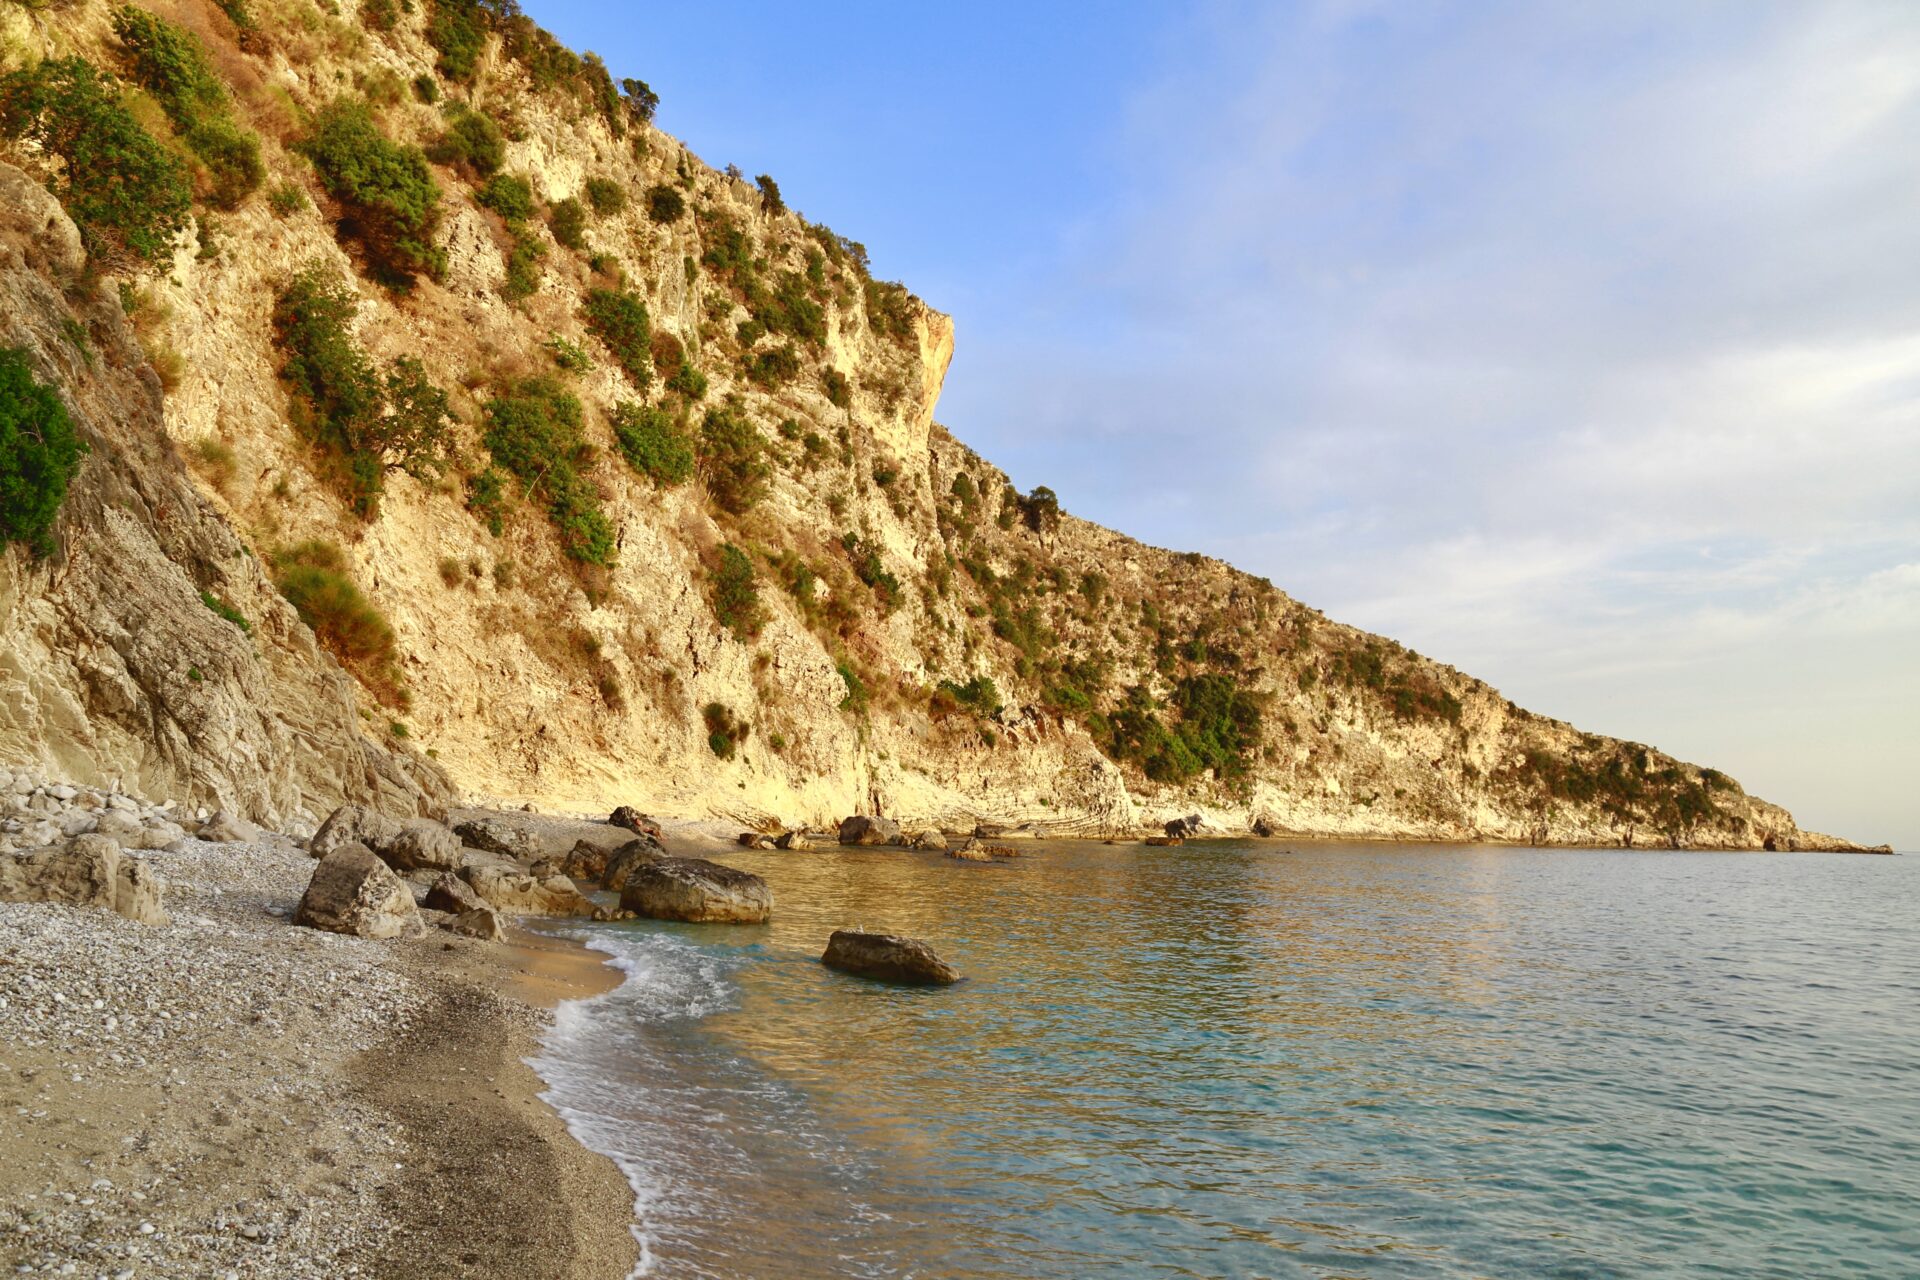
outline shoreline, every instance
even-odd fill
[[[507,944],[462,940],[437,929],[420,938],[373,942],[293,926],[290,918],[315,864],[292,840],[270,835],[245,843],[185,842],[136,855],[167,879],[168,925],[138,924],[100,908],[0,902],[0,1266],[9,1272],[150,1277],[501,1277],[516,1280],[627,1276],[637,1260],[632,1189],[613,1162],[580,1144],[541,1096],[546,1086],[528,1064],[558,1002],[613,989],[623,976],[581,943],[513,930]]]

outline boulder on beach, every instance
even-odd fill
[[[948,841],[945,835],[937,830],[928,830],[922,832],[914,837],[911,842],[911,847],[918,850],[945,852],[948,848]]]
[[[695,922],[762,923],[771,917],[772,896],[763,877],[702,859],[669,858],[633,866],[621,890],[621,906],[645,917]]]
[[[543,853],[538,840],[530,831],[493,818],[478,818],[459,823],[453,828],[454,832],[466,845],[479,850],[522,861],[531,861]]]
[[[142,860],[125,854],[113,839],[99,834],[82,834],[67,841],[63,846],[14,855],[0,855],[0,901],[102,907],[139,923],[163,925],[170,921],[162,905],[166,882]]]
[[[838,838],[841,845],[882,845],[898,843],[900,838],[899,824],[894,820],[877,816],[856,815],[845,818],[839,827]]]
[[[320,860],[294,915],[293,924],[374,940],[421,933],[424,927],[411,891],[393,870],[364,845],[356,842],[337,846]]]
[[[451,917],[442,924],[442,928],[458,935],[485,941],[499,941],[503,939],[504,932],[497,915],[492,909],[483,906]]]
[[[308,841],[307,850],[314,858],[323,858],[344,845],[356,843],[376,852],[398,838],[404,828],[400,822],[364,805],[349,803],[337,807]]]
[[[773,847],[780,850],[805,851],[815,849],[818,843],[812,833],[801,828],[784,832],[773,839]]]
[[[246,843],[261,839],[261,831],[257,826],[223,808],[213,814],[198,828],[197,837],[204,841],[223,843]]]
[[[1185,817],[1173,819],[1164,824],[1164,832],[1167,837],[1181,839],[1201,836],[1206,829],[1206,823],[1200,814],[1193,814]]]
[[[459,873],[471,889],[493,909],[509,914],[548,916],[593,916],[594,904],[582,894],[568,877],[557,875],[542,878],[509,868],[469,865]]]
[[[1273,820],[1266,815],[1262,814],[1255,817],[1250,825],[1251,834],[1260,838],[1271,838],[1279,834],[1279,828]]]
[[[669,856],[664,847],[653,837],[641,836],[620,846],[608,855],[600,877],[602,887],[617,892],[622,889],[634,868],[663,860]]]
[[[475,910],[486,909],[488,905],[465,880],[452,873],[441,873],[427,890],[422,905],[428,908],[456,915]]]
[[[616,808],[609,817],[609,824],[652,838],[657,841],[663,839],[663,833],[659,823],[629,806],[622,805]]]
[[[958,981],[961,975],[938,957],[925,941],[897,936],[849,930],[835,930],[820,961],[827,966],[865,977],[910,984],[946,985]]]
[[[601,845],[585,840],[579,840],[564,858],[559,861],[559,872],[576,881],[587,880],[598,880],[604,875],[613,847]]]

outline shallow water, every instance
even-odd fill
[[[618,1159],[635,1184],[649,1274],[665,1277],[1765,1277],[1920,1276],[1920,858],[1655,853],[1217,842],[1172,849],[1049,843],[1013,864],[984,865],[901,852],[744,853],[728,859],[773,883],[776,921],[753,929],[640,923],[583,929],[631,975],[618,992],[564,1007],[539,1066],[576,1133]],[[927,938],[970,979],[942,990],[895,989],[824,970],[817,958],[832,928],[881,928]]]

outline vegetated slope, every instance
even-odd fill
[[[13,67],[74,55],[122,79],[131,115],[179,161],[196,201],[172,253],[142,259],[152,227],[125,228],[67,198],[99,262],[138,282],[125,296],[166,390],[165,429],[193,459],[202,488],[377,704],[378,718],[478,795],[598,808],[614,801],[757,821],[826,821],[859,809],[956,827],[987,819],[1096,835],[1201,810],[1223,826],[1351,835],[1785,848],[1826,844],[1719,773],[1528,714],[1471,677],[1333,621],[1221,562],[1147,547],[1063,513],[1047,489],[1024,494],[932,420],[953,328],[902,286],[873,278],[862,247],[786,208],[774,179],[716,172],[652,124],[652,92],[562,48],[509,5],[225,1],[117,11],[98,3],[0,10]],[[67,171],[45,143],[15,122],[10,155],[58,185]]]

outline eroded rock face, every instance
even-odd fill
[[[646,917],[694,922],[760,923],[770,919],[773,898],[765,881],[757,875],[702,859],[670,858],[633,866],[621,890],[621,907]]]
[[[140,923],[160,925],[170,923],[162,904],[166,881],[140,859],[125,855],[118,844],[106,835],[88,834],[75,837],[63,846],[11,856],[0,856],[0,901],[53,903],[104,908]]]
[[[381,939],[420,934],[424,927],[411,891],[392,869],[363,844],[349,843],[337,846],[320,860],[292,920],[296,925],[370,939]]]
[[[937,956],[925,941],[898,936],[837,929],[832,935],[821,962],[830,967],[861,976],[908,984],[945,985],[958,981],[961,975]]]
[[[500,867],[470,866],[462,870],[461,876],[477,896],[496,911],[516,915],[561,916],[593,916],[594,904],[580,893],[570,878],[558,875],[542,878],[523,872]]]
[[[663,860],[669,856],[664,847],[655,839],[643,836],[621,846],[609,855],[601,875],[601,883],[604,888],[617,892],[622,890],[634,868]]]
[[[842,845],[864,846],[896,844],[900,841],[900,828],[898,822],[888,818],[862,815],[855,815],[842,820],[837,838]]]

